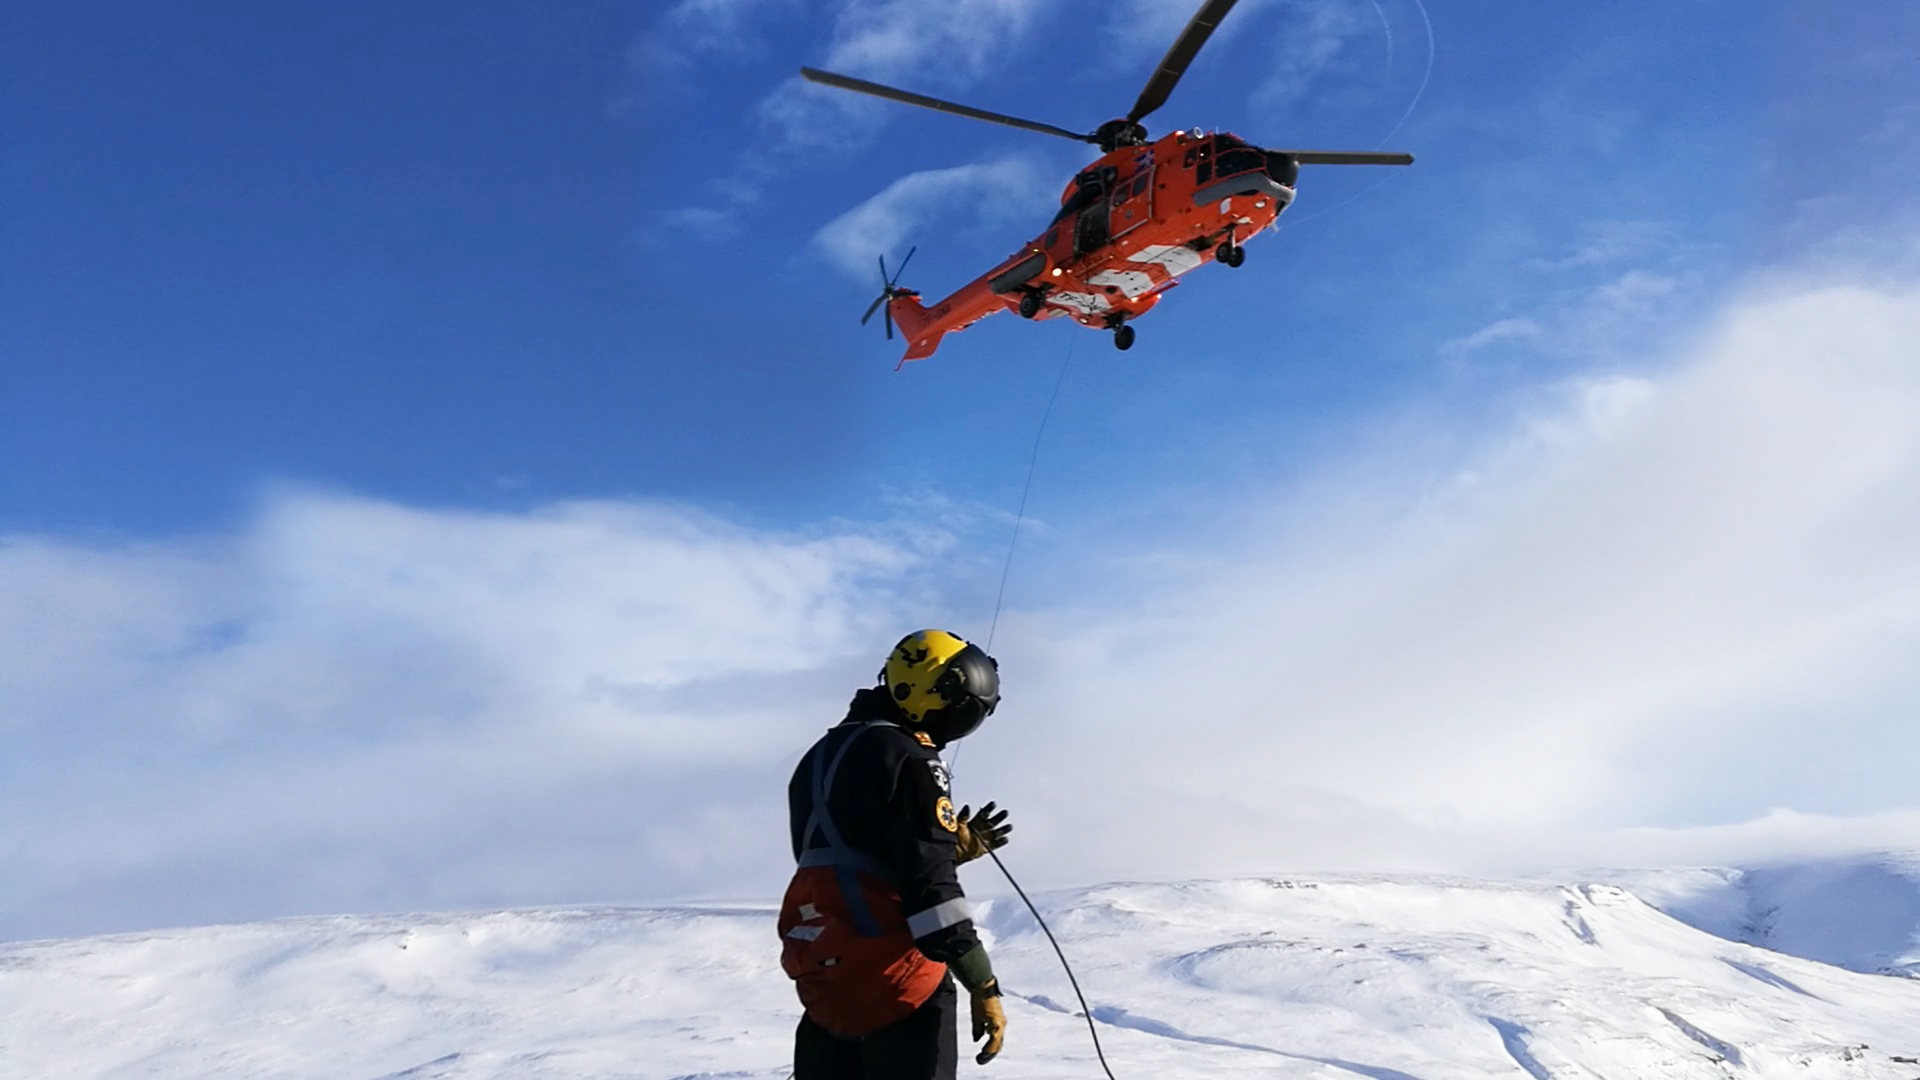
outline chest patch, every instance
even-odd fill
[[[937,799],[935,806],[935,814],[939,824],[949,832],[956,832],[958,827],[958,821],[956,812],[949,798],[943,795]]]

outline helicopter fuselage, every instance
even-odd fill
[[[1176,131],[1144,145],[1115,147],[1078,173],[1062,194],[1060,212],[1040,235],[991,270],[934,305],[922,307],[916,294],[900,289],[889,301],[893,320],[903,329],[908,347],[902,362],[932,356],[943,336],[1004,310],[1035,319],[1071,318],[1085,326],[1115,330],[1153,308],[1179,277],[1209,261],[1239,262],[1238,246],[1271,225],[1294,199],[1299,164],[1284,154],[1262,151],[1229,134]]]

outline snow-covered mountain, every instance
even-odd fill
[[[1114,1075],[1122,1080],[1277,1077],[1449,1080],[1453,1078],[1920,1078],[1920,979],[1867,971],[1920,972],[1920,878],[1911,861],[1880,859],[1729,871],[1672,871],[1590,876],[1571,884],[1408,877],[1321,876],[1098,886],[1037,897],[1085,989]],[[659,908],[616,907],[419,916],[342,916],[0,946],[0,1076],[24,1077],[218,1077],[380,1080],[487,1077],[784,1078],[795,1003],[778,966],[771,905]],[[976,906],[1010,996],[1008,1050],[980,1076],[1080,1079],[1102,1075],[1070,988],[1043,936],[1016,897]],[[1729,939],[1742,937],[1866,969],[1854,970]]]

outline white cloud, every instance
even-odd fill
[[[1327,467],[1336,482],[1245,496],[1178,549],[1059,523],[1020,554],[1030,577],[1079,566],[1101,586],[1070,600],[1015,596],[999,630],[1007,703],[958,757],[958,796],[1010,805],[1022,825],[1010,861],[1030,884],[1294,868],[1506,868],[1760,849],[1774,841],[1830,848],[1911,835],[1920,678],[1920,371],[1912,363],[1920,290],[1840,287],[1785,290],[1735,306],[1665,374],[1557,380],[1468,453],[1434,457],[1384,442]],[[419,510],[361,499],[278,496],[240,535],[171,544],[100,546],[23,535],[0,545],[0,761],[0,933],[50,933],[300,912],[647,899],[691,892],[772,895],[785,875],[783,788],[793,761],[899,632],[943,618],[950,539],[874,525],[767,532],[649,503],[575,503],[518,515]]]
[[[903,257],[910,241],[936,226],[959,227],[988,226],[1038,220],[1049,204],[1050,192],[1039,168],[1027,158],[1007,158],[995,161],[910,173],[821,228],[814,237],[814,245],[843,271],[858,280],[871,283],[877,276],[876,256]]]
[[[13,774],[0,797],[0,934],[384,906],[390,901],[469,904],[507,895],[538,901],[685,889],[708,879],[710,865],[756,849],[776,861],[783,842],[757,819],[778,813],[781,761],[804,732],[828,721],[900,626],[920,620],[931,601],[907,576],[945,543],[939,535],[847,525],[788,534],[742,528],[682,509],[647,504],[569,503],[522,515],[426,511],[369,500],[302,494],[276,497],[241,536],[170,545],[98,547],[22,537],[0,545],[0,697],[8,702],[0,749]],[[765,771],[749,797],[726,774]]]
[[[1394,499],[1389,477],[1348,471],[1349,490],[1247,510],[1255,525],[1236,558],[1149,605],[1156,614],[1061,627],[1040,612],[1007,619],[1001,635],[1017,650],[1049,653],[1044,701],[1020,704],[1030,729],[982,733],[984,744],[1004,739],[992,787],[1014,806],[1036,801],[1066,820],[1088,793],[1059,787],[1057,761],[1096,772],[1114,804],[1154,806],[1122,829],[1086,831],[1057,870],[1065,879],[1116,875],[1144,849],[1171,873],[1311,863],[1451,866],[1543,850],[1583,829],[1739,821],[1777,806],[1848,815],[1916,806],[1902,763],[1920,756],[1920,671],[1920,440],[1920,379],[1909,344],[1920,331],[1920,293],[1827,288],[1740,306],[1688,365],[1661,380],[1603,379],[1574,385],[1551,422],[1524,415],[1510,437],[1481,451],[1497,481],[1460,500],[1376,513],[1356,528],[1338,499]],[[1302,522],[1335,522],[1317,537]]]

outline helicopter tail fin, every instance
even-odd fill
[[[903,290],[889,300],[889,310],[893,320],[909,344],[900,364],[932,356],[947,330],[933,328],[934,318],[920,303],[917,294]]]
[[[860,321],[863,325],[884,306],[884,323],[887,339],[892,340],[896,322],[909,342],[909,349],[899,364],[932,355],[945,331],[927,332],[933,317],[918,303],[918,292],[897,286],[899,276],[918,247],[911,249],[893,273],[889,275],[883,255],[878,260],[883,287],[881,294],[873,301]]]

